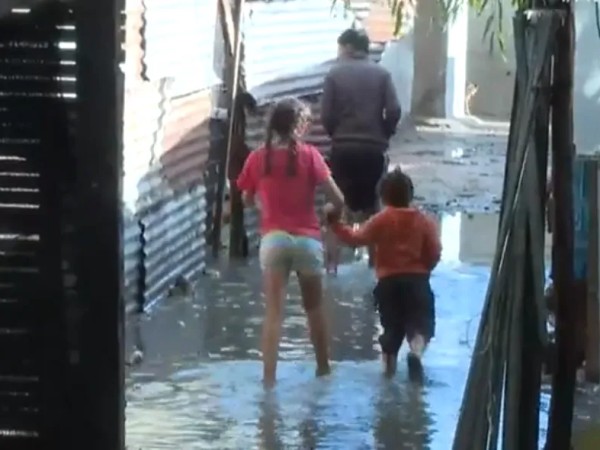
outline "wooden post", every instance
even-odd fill
[[[245,2],[244,0],[234,0],[233,7],[228,0],[219,0],[219,13],[225,42],[226,50],[224,74],[225,86],[223,106],[228,110],[228,122],[226,142],[226,146],[223,150],[223,154],[219,156],[216,202],[216,206],[213,221],[213,256],[218,256],[221,243],[221,223],[223,211],[223,204],[225,193],[225,188],[228,176],[228,169],[235,146],[236,116],[240,111],[238,94],[239,88],[242,41],[241,30],[241,23],[242,13]],[[232,205],[232,227],[237,228],[240,213],[236,214],[238,207],[234,212],[233,203],[237,206],[238,194],[234,186],[230,186],[230,193]]]
[[[577,308],[573,306],[574,278],[574,222],[573,199],[573,159],[574,159],[572,99],[574,60],[574,20],[571,2],[562,5],[566,13],[565,19],[558,30],[554,64],[552,127],[552,149],[553,153],[552,168],[556,206],[553,254],[554,283],[557,300],[556,334],[557,338],[557,363],[552,385],[552,394],[546,450],[565,450],[570,449],[576,376],[576,342]]]
[[[586,361],[585,372],[587,381],[600,384],[600,308],[598,295],[599,283],[599,226],[598,214],[600,214],[598,202],[598,164],[594,161],[586,162],[585,174],[587,185],[589,213],[588,217],[589,225],[587,269],[587,297],[586,320]]]

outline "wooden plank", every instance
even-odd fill
[[[588,189],[589,215],[588,219],[589,223],[587,274],[586,329],[586,358],[585,373],[587,382],[600,383],[600,304],[598,296],[599,285],[599,236],[600,230],[598,216],[600,209],[598,203],[598,164],[594,161],[586,161],[585,175]]]

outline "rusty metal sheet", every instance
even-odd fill
[[[125,96],[124,119],[124,275],[127,299],[130,304],[141,298],[148,306],[168,295],[171,286],[183,277],[190,282],[205,266],[206,243],[205,234],[207,211],[203,176],[210,146],[209,122],[212,108],[212,91],[208,89],[185,96],[173,98],[171,81],[163,79],[158,82],[136,82],[128,85]]]
[[[124,107],[124,164],[123,187],[124,225],[124,276],[128,298],[140,297],[148,304],[164,298],[172,285],[183,277],[189,281],[204,268],[206,243],[205,234],[207,212],[205,176],[211,138],[209,123],[213,106],[213,91],[220,88],[219,74],[223,56],[217,11],[217,0],[127,0],[125,7],[125,62],[121,67],[127,77]]]
[[[217,15],[217,0],[145,0],[143,15],[145,26],[143,30],[144,55],[143,60],[145,68],[144,74],[149,80],[174,79],[172,96],[185,95],[218,84],[220,80],[214,66],[216,37],[218,24]]]
[[[202,183],[210,148],[210,130],[209,125],[213,103],[211,90],[205,90],[187,96],[174,99],[170,102],[169,109],[164,119],[162,142],[162,152],[159,157],[163,177],[174,191],[185,189]]]
[[[212,106],[212,91],[206,90],[182,97],[172,98],[170,82],[163,80],[157,83],[145,82],[130,86],[126,93],[124,135],[124,217],[125,221],[124,238],[124,272],[129,299],[142,296],[147,305],[164,298],[173,284],[183,277],[189,281],[205,267],[205,225],[207,213],[203,175],[210,145],[209,123]]]

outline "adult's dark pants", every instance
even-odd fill
[[[344,195],[347,207],[353,212],[373,212],[377,210],[379,196],[378,191],[379,182],[387,169],[387,145],[355,142],[333,143],[330,158],[330,164],[333,177]]]

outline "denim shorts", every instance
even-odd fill
[[[288,274],[291,272],[295,272],[301,275],[319,275],[323,273],[324,266],[322,242],[318,239],[306,236],[297,236],[281,231],[273,231],[262,236],[259,252],[260,265],[262,270],[276,270]]]

